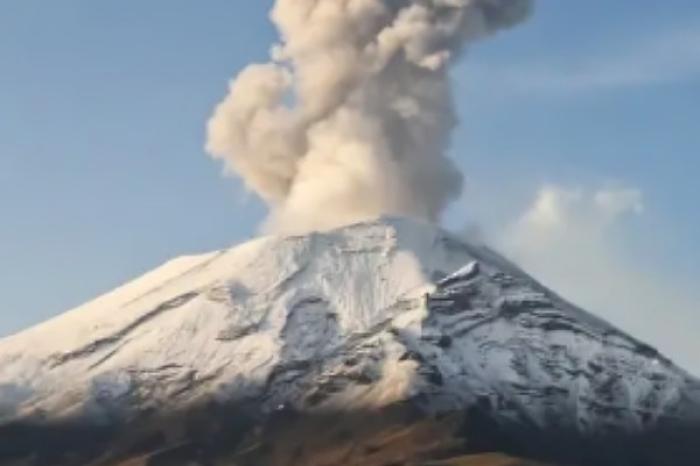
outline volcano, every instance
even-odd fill
[[[0,340],[0,464],[48,466],[97,465],[364,466],[453,465],[697,465],[700,454],[700,382],[649,346],[561,298],[486,246],[467,242],[432,225],[402,218],[381,218],[327,232],[285,237],[270,235],[227,250],[177,259],[87,304],[22,333]]]

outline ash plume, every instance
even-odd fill
[[[456,121],[448,71],[466,44],[524,19],[530,10],[531,0],[277,0],[270,15],[280,32],[281,42],[272,48],[270,63],[247,66],[231,83],[229,93],[218,106],[208,124],[207,152],[224,162],[228,171],[241,177],[247,187],[269,204],[270,214],[264,229],[285,232],[321,230],[385,214],[396,214],[437,222],[446,205],[461,194],[463,177],[446,154]]]

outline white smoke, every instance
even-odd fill
[[[231,84],[229,93],[209,120],[207,152],[224,161],[228,171],[239,175],[248,187],[271,207],[266,229],[287,232],[324,229],[384,214],[406,215],[436,222],[446,205],[461,194],[462,176],[447,155],[451,131],[456,123],[447,69],[467,43],[524,19],[530,10],[531,0],[277,0],[270,16],[281,33],[281,43],[273,47],[271,63],[248,66]]]

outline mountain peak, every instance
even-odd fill
[[[401,218],[382,218],[323,233],[286,237],[267,236],[227,250],[174,260],[117,290],[35,328],[0,341],[0,435],[79,425],[106,428],[99,455],[69,434],[63,449],[73,454],[51,456],[51,464],[120,464],[146,436],[161,435],[156,447],[138,453],[151,457],[185,443],[244,465],[275,464],[269,445],[281,441],[272,434],[258,438],[285,412],[295,419],[316,419],[334,413],[385,417],[388,409],[409,425],[418,412],[421,419],[469,418],[482,433],[468,435],[491,448],[542,459],[571,460],[575,453],[601,464],[619,464],[625,454],[634,459],[642,453],[589,447],[631,439],[659,438],[648,445],[666,453],[666,435],[685,441],[688,428],[700,426],[700,384],[653,349],[559,298],[490,249],[462,241],[432,225]],[[186,432],[163,434],[163,424],[192,423],[193,412],[213,404],[225,418],[209,413],[208,420],[220,427],[232,422],[242,430],[240,442],[208,447]],[[21,442],[12,447],[0,446],[0,458],[40,458],[31,464],[45,464],[51,452]],[[430,424],[455,442],[465,435],[462,428],[448,428],[437,421]],[[367,455],[361,459],[317,464],[373,464]],[[248,451],[243,439],[268,445],[268,449]],[[126,434],[125,426],[139,426],[140,435]],[[559,445],[551,445],[552,435],[561,440]]]

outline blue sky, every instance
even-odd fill
[[[8,334],[79,304],[175,256],[224,247],[253,236],[265,213],[260,203],[243,192],[237,181],[221,177],[221,167],[204,154],[204,125],[214,105],[225,95],[227,82],[247,63],[264,59],[276,35],[266,17],[271,1],[250,2],[165,0],[112,2],[23,0],[0,2],[0,292],[4,298],[0,315],[0,335]],[[455,228],[477,221],[488,231],[503,228],[531,204],[541,186],[553,185],[594,191],[602,186],[627,186],[644,193],[644,213],[624,221],[614,233],[614,240],[639,269],[666,275],[683,290],[696,286],[700,267],[700,185],[697,172],[700,167],[700,9],[696,0],[639,1],[635,0],[568,2],[540,0],[529,23],[474,47],[454,71],[455,91],[462,123],[454,137],[453,154],[467,175],[468,187],[464,200],[452,207],[444,223]],[[700,332],[700,316],[685,316]]]

